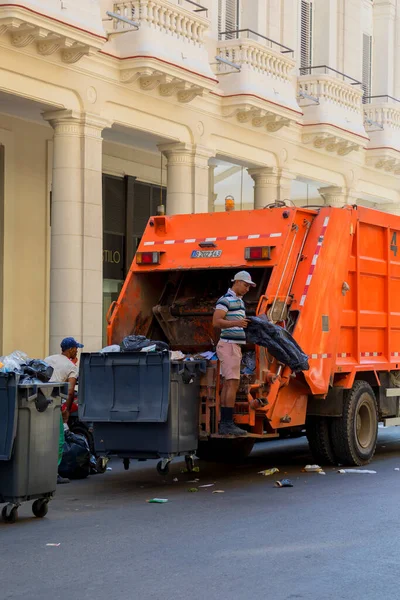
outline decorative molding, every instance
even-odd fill
[[[396,175],[400,175],[400,158],[395,158],[389,154],[380,153],[380,154],[373,156],[368,156],[366,159],[366,164],[371,167],[375,168],[382,171]]]
[[[62,48],[61,53],[62,61],[68,64],[73,64],[77,62],[84,56],[89,54],[90,50],[89,46],[82,44],[76,43],[72,46],[67,48]]]
[[[44,113],[43,118],[48,121],[53,128],[55,137],[68,136],[90,137],[101,141],[102,137],[102,130],[112,126],[111,122],[97,115],[88,113],[80,113],[76,111],[68,110],[57,110]]]
[[[276,132],[286,126],[290,126],[291,122],[293,122],[293,118],[285,117],[275,113],[270,110],[265,110],[247,103],[243,103],[222,111],[222,116],[225,118],[229,118],[236,117],[237,121],[242,124],[251,123],[252,127],[259,128],[264,127],[269,132]]]
[[[358,151],[362,146],[359,142],[353,142],[343,138],[326,133],[307,133],[302,136],[302,140],[304,144],[312,144],[317,149],[324,149],[329,152],[334,152],[341,156],[345,156],[354,151]]]
[[[201,96],[210,90],[202,85],[203,82],[197,84],[171,74],[171,70],[167,66],[165,71],[149,67],[135,67],[123,68],[120,73],[120,82],[129,84],[138,82],[140,89],[149,92],[156,90],[163,97],[171,97],[175,96],[179,103],[188,103],[194,100],[197,96]]]
[[[73,26],[29,10],[21,6],[4,6],[0,5],[0,35],[9,35],[11,43],[15,48],[24,48],[34,44],[39,55],[44,56],[50,56],[58,53],[62,61],[71,64],[76,62],[89,53],[100,50],[106,40],[94,34],[80,30]]]

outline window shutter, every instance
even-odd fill
[[[307,68],[312,66],[312,24],[313,19],[312,10],[312,4],[311,0],[301,0],[301,37],[300,60],[300,64],[301,68]],[[307,74],[307,72],[303,72],[303,74]]]
[[[363,100],[364,104],[368,102],[368,97],[371,96],[371,82],[372,60],[372,36],[367,34],[363,34],[363,52],[362,75],[362,88],[364,93]]]
[[[218,0],[218,25],[219,39],[234,39],[238,38],[238,34],[227,34],[221,37],[221,33],[228,31],[235,31],[240,28],[239,24],[240,6],[240,0]]]

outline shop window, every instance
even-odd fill
[[[161,202],[165,205],[166,201],[166,189],[158,186],[137,181],[135,177],[117,177],[109,175],[103,175],[103,315],[103,343],[106,344],[106,316],[108,309],[112,302],[117,300],[125,278],[129,269],[149,218],[157,213],[157,208]]]

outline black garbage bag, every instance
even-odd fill
[[[63,477],[71,479],[84,479],[90,474],[91,466],[91,453],[86,439],[83,435],[75,434],[70,431],[66,431],[64,445],[62,460],[58,468],[58,473]]]
[[[250,317],[248,326],[246,330],[246,337],[248,342],[261,346],[266,347],[268,351],[275,359],[291,368],[293,372],[296,372],[309,370],[308,357],[303,351],[288,331],[273,323],[264,315],[256,317]]]
[[[149,346],[156,345],[156,351],[168,350],[170,346],[166,343],[161,341],[154,341],[149,339],[144,336],[140,335],[129,335],[124,338],[121,347],[122,351],[126,352],[139,351]]]
[[[35,359],[28,361],[26,365],[23,368],[25,374],[33,378],[36,378],[43,382],[47,382],[51,379],[54,370],[52,366],[41,360]]]

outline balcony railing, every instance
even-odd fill
[[[264,74],[286,82],[290,81],[290,75],[294,68],[295,64],[292,59],[277,52],[270,47],[250,39],[229,39],[231,40],[221,41],[217,49],[217,55],[236,65],[259,74]],[[222,63],[218,67],[218,73],[229,72],[230,66]]]
[[[365,103],[370,104],[382,103],[395,104],[397,103],[400,104],[400,100],[396,98],[389,95],[376,95],[372,96],[365,96],[364,99]]]
[[[220,33],[219,36],[221,41],[244,39],[251,39],[267,47],[278,51],[284,54],[289,54],[292,58],[294,55],[294,50],[283,45],[253,30],[249,29],[238,29],[236,30],[230,30]]]
[[[400,100],[390,96],[376,96],[369,98],[379,99],[379,103],[370,103],[364,106],[364,110],[365,118],[371,122],[379,125],[383,128],[388,127],[391,129],[400,130]]]
[[[304,67],[300,68],[300,76],[307,75],[330,75],[344,82],[354,86],[360,85],[361,87],[362,82],[326,65],[320,65],[316,66]]]
[[[185,2],[196,7],[196,8],[192,10],[195,12],[205,12],[207,17],[208,12],[208,8],[203,6],[200,4],[191,0],[182,0],[182,2]]]
[[[197,8],[191,11],[178,4],[175,4],[167,0],[130,0],[132,1],[118,2],[114,4],[114,13],[136,22],[140,23],[144,23],[150,27],[156,29],[181,40],[188,41],[197,45],[202,45],[204,40],[204,34],[208,27],[208,21],[203,17],[198,16],[197,13],[207,9],[201,5],[190,0],[184,0],[192,5],[193,3]],[[115,21],[114,28],[118,31],[129,30],[132,26],[122,21]]]
[[[298,86],[299,92],[304,92],[308,98],[314,98],[319,102],[325,101],[362,114],[361,109],[362,105],[363,91],[357,87],[363,83],[341,72],[324,65],[323,66],[300,68],[301,75],[298,80]],[[320,73],[316,73],[317,69]]]

